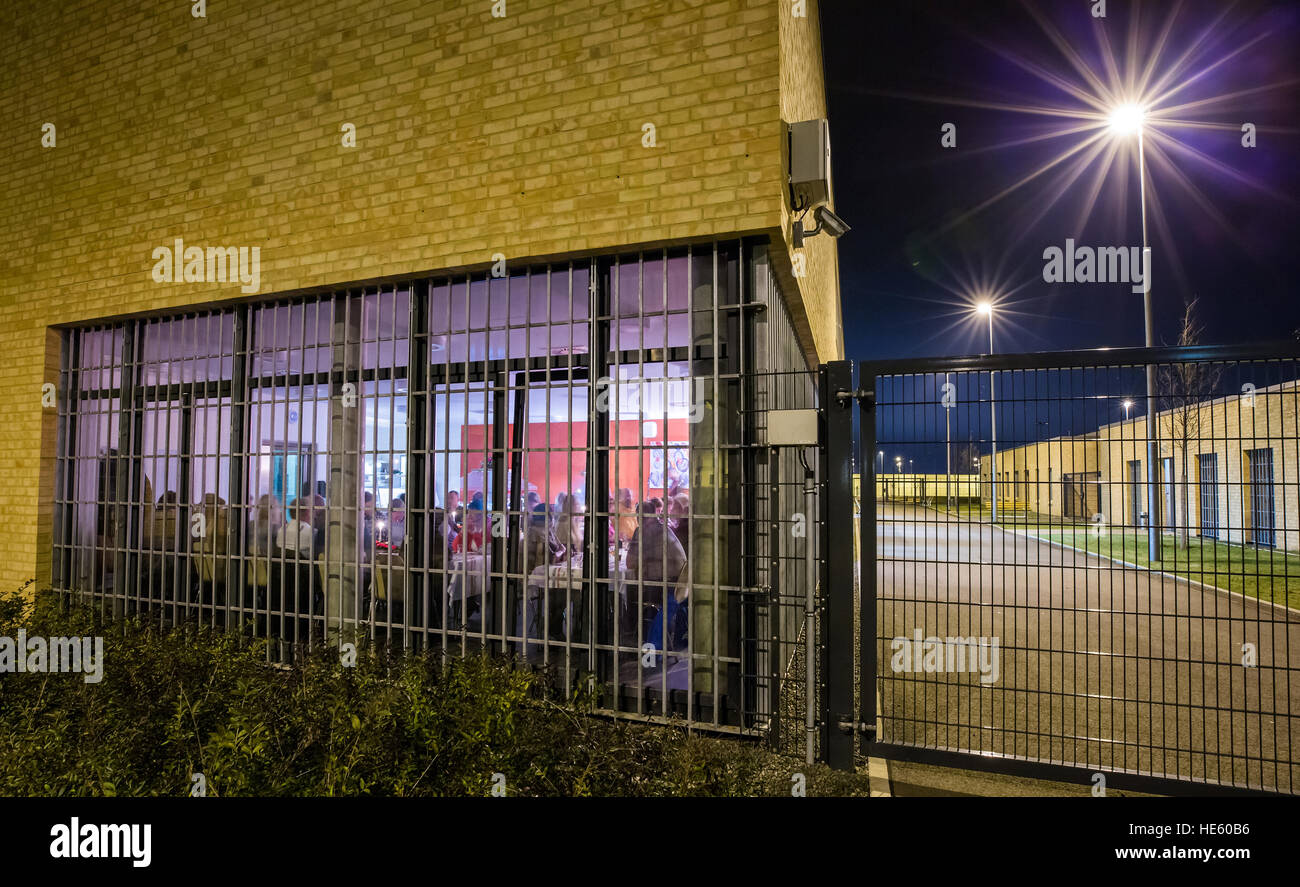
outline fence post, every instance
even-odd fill
[[[854,556],[852,484],[852,427],[854,400],[852,364],[846,360],[824,364],[819,372],[821,415],[821,445],[825,465],[824,488],[820,506],[821,586],[825,607],[822,620],[824,643],[824,686],[821,715],[826,763],[834,769],[850,770],[854,769],[855,720],[853,708],[855,692],[854,669]]]
[[[860,477],[859,510],[859,553],[854,567],[858,570],[859,668],[858,682],[859,692],[858,721],[861,725],[861,751],[865,754],[870,743],[876,739],[877,717],[877,571],[877,531],[876,454],[877,440],[876,417],[876,374],[872,364],[866,363],[858,366],[858,384],[863,396],[858,398],[859,444],[858,466]]]

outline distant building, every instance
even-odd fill
[[[1155,523],[1168,533],[1185,526],[1193,537],[1292,550],[1300,549],[1300,461],[1298,457],[1300,381],[1288,381],[1240,395],[1189,403],[1157,412],[1158,460]],[[998,451],[996,463],[998,503],[1060,518],[1102,523],[1109,527],[1134,529],[1148,526],[1146,416],[1104,425],[1093,433],[1055,438]],[[988,502],[992,460],[981,457],[983,497]]]

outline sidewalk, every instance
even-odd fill
[[[1093,786],[1034,779],[909,762],[886,762],[889,775],[890,794],[894,797],[1090,797]],[[1137,792],[1107,788],[1107,797],[1154,797]],[[874,778],[871,795],[877,795]]]

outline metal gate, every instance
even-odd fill
[[[830,765],[847,769],[867,755],[1165,793],[1300,792],[1300,349],[1287,344],[1267,347],[1183,347],[827,364],[821,371],[823,414],[822,572],[824,641],[823,749]],[[958,491],[957,495],[897,498],[886,479],[907,465],[912,489]],[[1225,473],[1214,481],[1213,526],[1205,526],[1203,465],[1210,455]],[[1086,480],[1088,506],[1052,493],[1051,478]],[[855,474],[861,478],[857,514],[852,493]]]

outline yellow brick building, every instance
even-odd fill
[[[59,409],[42,403],[42,385],[60,383],[62,328],[108,319],[161,316],[424,274],[481,275],[501,256],[518,266],[732,239],[766,244],[766,267],[807,365],[843,356],[835,241],[825,235],[807,241],[803,275],[791,244],[786,123],[825,116],[817,3],[810,0],[802,17],[788,0],[733,0],[683,4],[636,0],[446,0],[308,0],[270,4],[245,0],[211,3],[197,19],[188,3],[153,0],[127,4],[10,2],[0,14],[7,55],[0,73],[0,113],[12,130],[0,163],[7,209],[0,221],[0,342],[7,364],[0,391],[12,410],[0,430],[0,585],[49,579]],[[153,251],[177,238],[192,244],[260,247],[260,287],[250,294],[237,282],[155,282]]]
[[[1157,412],[1156,522],[1166,533],[1186,530],[1189,534],[1235,544],[1254,544],[1294,551],[1300,549],[1300,454],[1297,450],[1297,430],[1300,426],[1300,383],[1288,381],[1262,387],[1239,396],[1193,399]],[[1042,514],[1088,522],[1101,519],[1108,527],[1138,529],[1149,520],[1147,429],[1145,416],[1104,425],[1095,432],[998,450],[998,501]],[[982,484],[990,482],[988,465],[982,466]]]

